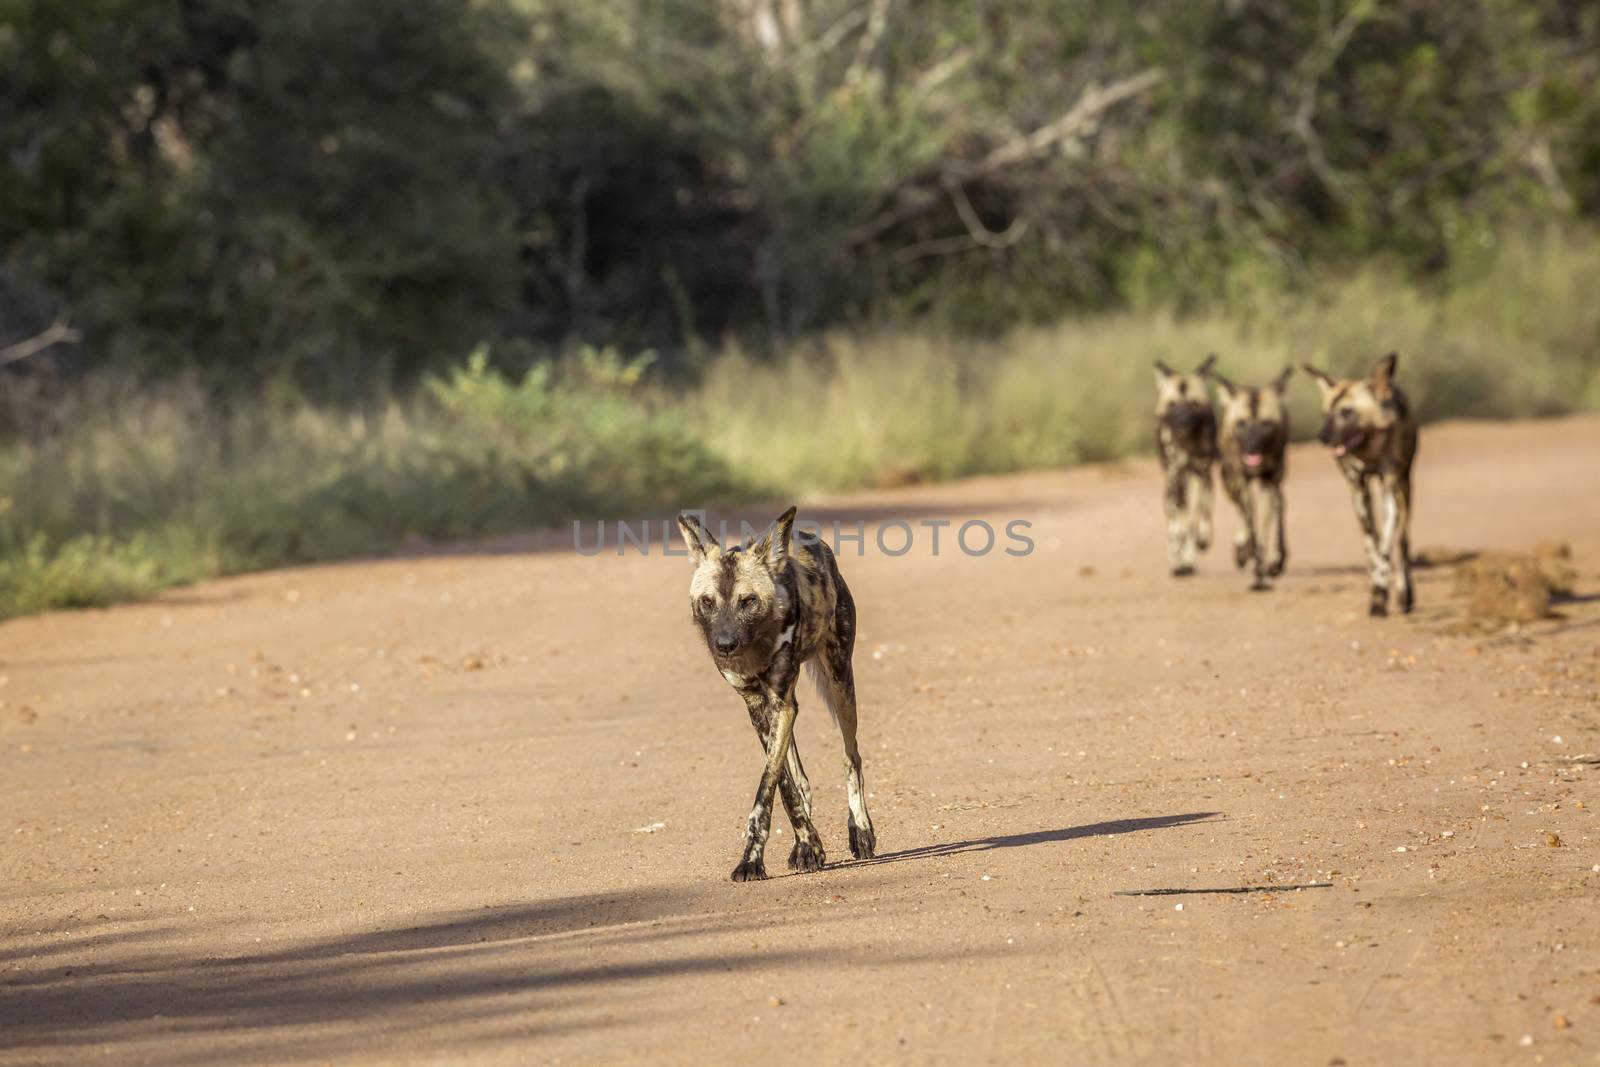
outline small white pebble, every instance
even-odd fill
[[[1557,744],[1563,744],[1563,737],[1560,735],[1554,735],[1551,739],[1552,743]]]
[[[986,875],[981,876],[981,881],[987,882],[991,880],[991,876]]]
[[[1520,1046],[1527,1047],[1533,1045],[1534,1040],[1531,1034],[1525,1034],[1520,1038],[1519,1043]]]
[[[1174,911],[1184,911],[1184,903],[1179,903],[1174,906]]]
[[[1408,851],[1407,846],[1398,846],[1393,850],[1397,853],[1404,853]]]

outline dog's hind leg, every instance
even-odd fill
[[[825,863],[825,852],[819,835],[812,820],[810,786],[798,753],[797,740],[791,739],[777,789],[794,832],[795,842],[788,861],[789,868],[802,871],[815,871]],[[773,741],[773,716],[762,692],[757,688],[744,693],[752,724],[761,740],[764,752],[770,754]]]
[[[851,852],[858,859],[869,859],[874,855],[876,846],[875,832],[866,805],[862,763],[857,740],[857,708],[852,667],[847,656],[835,648],[824,648],[820,653],[815,675],[817,683],[840,730],[844,749],[848,805],[848,829]],[[826,656],[827,663],[820,662]]]
[[[837,597],[834,629],[811,662],[813,677],[841,733],[844,749],[848,803],[848,827],[851,852],[858,859],[871,859],[875,853],[877,838],[867,809],[861,758],[857,741],[857,704],[852,661],[856,625],[854,600],[835,570]]]
[[[1401,613],[1410,613],[1414,607],[1414,588],[1411,571],[1409,543],[1410,482],[1408,477],[1396,477],[1391,480],[1386,479],[1384,529],[1382,550],[1386,561],[1392,561],[1396,600]]]

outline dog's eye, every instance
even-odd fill
[[[750,611],[755,609],[759,602],[757,597],[753,595],[747,594],[739,598],[738,607],[743,611]]]
[[[1347,421],[1353,420],[1356,416],[1355,410],[1349,407],[1340,409],[1339,413],[1341,418]]]
[[[702,595],[699,599],[700,604],[703,609],[710,612],[715,606],[715,598],[710,595]]]

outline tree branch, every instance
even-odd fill
[[[1102,114],[1118,103],[1142,92],[1163,80],[1166,74],[1161,69],[1150,69],[1105,86],[1091,85],[1065,115],[1029,134],[1000,146],[975,164],[946,172],[936,189],[917,189],[906,194],[898,205],[881,213],[846,236],[846,247],[859,246],[877,237],[891,228],[932,208],[940,202],[940,191],[982,179],[1009,166],[1035,157],[1059,143],[1076,137],[1097,121]]]
[[[31,338],[0,349],[0,367],[26,359],[58,343],[75,343],[81,339],[81,331],[69,326],[67,318],[61,314],[50,327]]]

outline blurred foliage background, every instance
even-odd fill
[[[1586,0],[329,0],[0,0],[0,611],[102,600],[217,571],[382,549],[408,536],[460,536],[564,517],[699,500],[1074,462],[1142,447],[1147,360],[1196,361],[1212,346],[1241,378],[1311,354],[1346,369],[1399,346],[1430,414],[1524,415],[1599,406],[1600,6]]]

